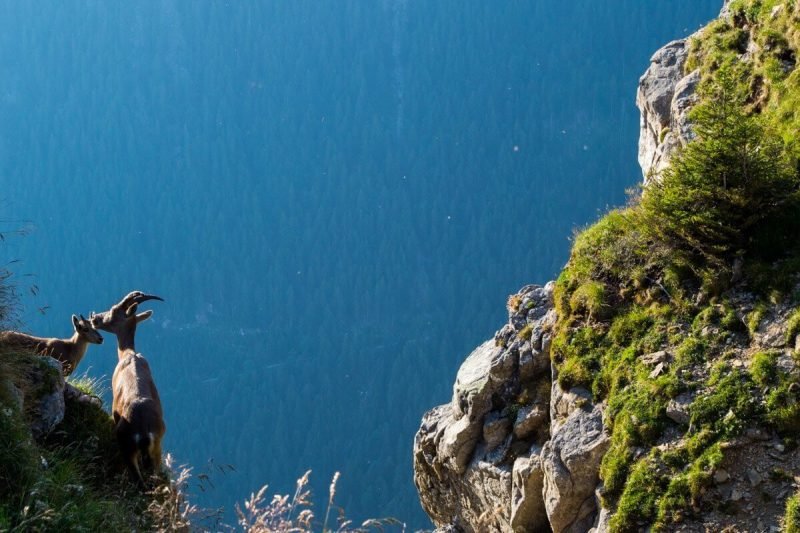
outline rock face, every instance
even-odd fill
[[[610,438],[603,425],[601,405],[597,405],[593,409],[579,408],[574,409],[545,446],[542,453],[542,466],[544,473],[544,501],[551,528],[558,532],[582,533],[588,530],[595,521],[597,509],[595,493],[599,480],[599,465],[610,444]]]
[[[602,509],[599,503],[602,484],[599,478],[600,464],[611,442],[603,421],[604,404],[593,405],[591,392],[581,388],[562,390],[550,362],[550,332],[556,320],[552,282],[543,287],[528,285],[509,298],[509,321],[494,336],[471,353],[458,372],[451,402],[426,412],[414,443],[414,474],[422,505],[441,533],[504,532],[606,532],[614,510]],[[689,39],[670,42],[653,55],[650,66],[640,80],[636,102],[642,114],[638,156],[646,184],[665,168],[674,152],[694,137],[688,115],[697,98],[699,71],[685,73]],[[667,417],[680,426],[688,425],[691,394],[678,397],[667,406]],[[753,335],[761,347],[783,347],[785,330],[764,328]],[[671,355],[663,350],[642,357],[656,377],[669,362]],[[697,530],[719,530],[705,524]],[[727,0],[721,16],[727,16]],[[746,481],[754,486],[754,474]]]
[[[483,532],[586,531],[595,523],[598,509],[595,499],[600,461],[609,444],[608,434],[603,426],[602,405],[592,405],[590,393],[583,389],[561,390],[550,364],[550,331],[555,321],[552,282],[543,287],[527,286],[509,299],[509,321],[496,335],[473,351],[459,369],[451,402],[426,412],[415,440],[414,458],[415,480],[423,506],[441,531]]]
[[[697,99],[696,90],[701,77],[699,71],[686,72],[686,65],[691,37],[673,41],[660,48],[651,58],[649,67],[640,79],[635,103],[641,112],[638,160],[643,173],[645,185],[667,167],[670,159],[677,149],[689,142],[694,136],[688,116],[689,112]],[[730,0],[724,0],[720,18],[730,16],[729,9]]]
[[[37,365],[31,368],[28,377],[29,383],[24,400],[24,408],[30,421],[30,425],[33,436],[38,439],[52,431],[64,418],[65,408],[65,400],[64,396],[65,382],[62,371],[61,363],[49,357],[40,357]]]
[[[688,51],[688,42],[686,38],[669,43],[657,51],[652,57],[650,66],[640,79],[636,102],[641,112],[639,148],[639,162],[643,172],[645,184],[666,167],[669,159],[676,149],[685,144],[692,138],[691,126],[688,120],[688,112],[695,101],[695,90],[700,77],[697,71],[684,76],[684,72]]]
[[[25,415],[30,427],[32,436],[36,439],[40,439],[55,429],[64,419],[67,402],[88,403],[98,406],[102,405],[101,400],[93,396],[89,396],[70,384],[65,382],[62,371],[62,366],[60,362],[50,357],[32,357],[24,372],[25,384],[21,387],[8,380],[0,380],[0,389],[13,403],[16,408]]]

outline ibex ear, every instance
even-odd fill
[[[138,304],[135,303],[133,304],[127,308],[126,313],[126,317],[131,317],[135,315],[138,308]]]
[[[79,325],[79,318],[75,315],[73,313],[72,318],[72,320],[73,326],[77,329]]]
[[[153,312],[152,310],[148,310],[146,311],[141,313],[137,315],[136,316],[136,322],[139,323],[150,318],[152,316]]]

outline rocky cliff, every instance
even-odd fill
[[[525,287],[508,299],[509,321],[493,337],[474,350],[459,369],[450,402],[425,413],[414,443],[415,480],[423,507],[441,531],[562,532],[664,530],[695,531],[779,531],[800,473],[800,452],[791,433],[800,426],[797,355],[800,328],[795,267],[765,274],[785,277],[794,296],[759,296],[754,278],[742,282],[741,257],[719,272],[723,288],[707,289],[708,283],[684,284],[689,302],[684,305],[668,285],[670,273],[648,276],[646,271],[612,297],[603,294],[609,283],[593,281],[558,294],[557,284]],[[724,51],[746,66],[751,79],[750,112],[767,102],[759,72],[767,53],[784,54],[800,31],[800,4],[742,2],[726,3],[719,19],[691,38],[672,42],[656,52],[640,81],[636,102],[641,111],[639,158],[646,183],[659,177],[677,152],[694,139],[689,111],[698,102],[698,84],[723,61],[714,55],[731,34],[736,38]],[[600,366],[580,353],[601,346],[615,354],[598,356]],[[558,314],[581,307],[589,312],[579,321]],[[782,53],[763,39],[768,31],[786,47]],[[611,377],[610,361],[634,370]],[[794,71],[794,54],[784,64],[785,76]],[[783,90],[783,78],[773,84],[773,95]],[[773,35],[780,31],[794,36],[786,40]],[[625,307],[625,312],[608,312],[610,306]],[[593,294],[604,302],[591,308]]]
[[[555,321],[552,282],[543,287],[529,285],[508,300],[509,322],[468,357],[458,372],[451,402],[427,412],[416,437],[414,453],[415,479],[423,506],[438,526],[456,531],[588,531],[596,521],[598,507],[596,497],[600,461],[611,442],[602,422],[603,407],[592,404],[590,392],[578,387],[565,392],[559,385],[550,358],[552,328]]]

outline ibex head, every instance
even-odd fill
[[[103,338],[90,321],[81,315],[80,316],[72,315],[72,321],[75,331],[79,337],[90,343],[97,344],[103,344]]]
[[[120,302],[114,305],[107,311],[100,313],[92,313],[90,316],[91,323],[94,328],[113,333],[118,336],[126,333],[130,335],[134,333],[137,324],[149,318],[152,314],[151,310],[146,311],[137,314],[138,305],[149,300],[155,300],[164,301],[161,297],[146,294],[140,291],[134,291],[125,296]]]

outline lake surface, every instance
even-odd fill
[[[423,411],[449,400],[455,373],[468,352],[504,324],[506,296],[525,284],[553,279],[567,258],[570,234],[609,207],[625,202],[625,190],[642,179],[636,159],[639,116],[634,104],[636,85],[653,51],[670,40],[688,35],[717,14],[720,0],[512,1],[357,0],[70,2],[20,0],[0,3],[0,230],[26,229],[28,236],[7,238],[1,253],[12,265],[23,297],[21,318],[26,329],[42,335],[69,335],[69,315],[103,309],[133,288],[161,294],[167,302],[153,302],[154,318],[139,328],[136,347],[149,358],[162,395],[168,428],[164,447],[199,471],[233,463],[237,471],[212,475],[213,486],[199,496],[203,504],[229,508],[266,482],[274,492],[292,492],[296,478],[311,468],[317,500],[323,506],[332,474],[343,472],[336,499],[353,518],[396,516],[413,529],[429,525],[413,487],[411,449]],[[81,367],[93,376],[111,376],[116,359],[113,339],[89,352]]]

